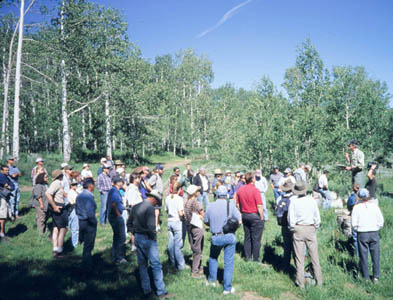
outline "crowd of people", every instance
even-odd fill
[[[313,276],[317,285],[323,285],[322,273],[318,253],[317,231],[321,223],[318,204],[309,192],[308,173],[312,167],[302,163],[294,172],[288,167],[281,173],[278,166],[273,166],[269,181],[264,177],[260,169],[244,173],[216,170],[211,178],[202,166],[195,174],[188,163],[183,174],[177,166],[169,178],[169,193],[164,199],[163,166],[158,163],[152,171],[146,166],[136,167],[129,175],[123,162],[106,157],[101,159],[100,166],[95,180],[87,162],[80,173],[65,163],[51,173],[51,184],[42,158],[38,158],[31,174],[33,186],[33,205],[36,210],[36,220],[38,233],[45,238],[49,234],[48,219],[52,219],[51,239],[53,247],[53,258],[60,259],[64,257],[63,249],[65,233],[70,230],[73,248],[83,243],[82,263],[88,271],[94,268],[91,255],[94,246],[98,222],[102,227],[109,223],[113,231],[112,260],[118,264],[127,264],[125,242],[129,236],[132,252],[136,252],[142,290],[145,295],[153,294],[148,271],[149,264],[152,269],[156,295],[161,298],[172,297],[166,291],[156,236],[161,230],[160,216],[165,209],[167,216],[169,262],[174,270],[181,271],[190,268],[191,277],[199,279],[204,278],[202,258],[206,225],[211,234],[207,286],[217,287],[218,256],[224,251],[224,294],[236,293],[232,283],[237,238],[235,233],[241,225],[244,231],[243,252],[245,260],[260,264],[261,240],[265,223],[269,218],[266,194],[270,185],[273,191],[275,214],[282,233],[284,252],[282,263],[284,268],[289,268],[293,256],[296,267],[296,285],[303,289],[306,283],[304,266],[307,252],[311,262]],[[352,221],[354,245],[360,260],[360,268],[365,279],[370,280],[368,269],[368,252],[371,252],[373,264],[373,281],[378,282],[380,276],[378,231],[383,225],[383,217],[375,197],[376,184],[375,177],[377,165],[371,162],[367,175],[369,179],[364,189],[361,174],[364,167],[364,154],[359,150],[357,141],[351,141],[349,145],[352,155],[345,155],[349,165],[344,169],[352,172],[354,192],[348,200],[348,208],[352,215]],[[1,237],[4,238],[5,220],[9,217],[13,220],[19,218],[18,209],[20,198],[18,179],[22,174],[14,164],[15,158],[9,156],[6,165],[1,166],[0,183],[0,213]],[[330,209],[332,199],[328,186],[328,171],[324,169],[313,189],[323,197],[322,208]],[[187,236],[192,253],[191,268],[186,265],[183,252]],[[94,196],[95,187],[100,195],[100,207],[98,221],[96,216],[97,206]],[[213,203],[208,197],[213,194]]]

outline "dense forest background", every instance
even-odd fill
[[[191,49],[156,57],[153,62],[146,59],[128,36],[126,19],[118,11],[81,0],[59,0],[53,11],[41,6],[39,1],[18,1],[23,16],[39,9],[43,20],[38,24],[25,23],[21,15],[2,14],[0,24],[1,98],[0,103],[2,108],[1,121],[0,160],[7,154],[58,152],[64,153],[64,160],[92,160],[106,154],[137,161],[148,155],[161,152],[171,152],[175,155],[186,155],[193,151],[224,162],[236,161],[250,167],[260,167],[266,171],[273,164],[294,166],[302,161],[320,167],[344,161],[343,153],[347,148],[347,141],[353,138],[358,139],[368,158],[377,160],[382,163],[389,161],[393,145],[393,111],[389,104],[391,96],[385,83],[372,78],[362,66],[336,66],[328,71],[311,40],[302,41],[294,55],[294,63],[284,73],[283,94],[261,70],[261,78],[252,90],[237,89],[230,83],[216,89],[211,87],[214,75],[210,58]],[[4,9],[10,2],[2,1],[0,9]]]

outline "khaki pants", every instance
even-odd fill
[[[44,235],[47,231],[47,224],[48,216],[48,212],[45,212],[43,209],[42,210],[38,204],[36,207],[36,219],[37,229],[40,235]]]
[[[304,271],[305,249],[305,245],[308,251],[315,275],[315,278],[317,282],[317,285],[322,285],[322,274],[320,265],[319,261],[318,250],[318,246],[316,234],[316,230],[314,226],[302,226],[296,225],[293,234],[293,244],[295,256],[295,260],[297,272],[296,277],[296,284],[300,287],[304,287],[305,282]]]

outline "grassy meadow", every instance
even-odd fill
[[[321,211],[322,225],[318,233],[319,253],[324,279],[323,287],[308,286],[303,290],[298,289],[294,283],[295,271],[293,259],[290,271],[284,271],[281,266],[281,259],[283,254],[281,232],[272,211],[273,195],[270,189],[267,196],[270,208],[270,220],[266,222],[262,240],[261,256],[264,260],[262,265],[244,261],[241,256],[241,245],[244,237],[242,228],[237,231],[238,246],[235,261],[233,285],[236,289],[236,295],[222,295],[223,287],[214,288],[205,286],[205,280],[190,278],[190,269],[177,273],[170,272],[167,251],[167,229],[165,212],[163,218],[162,230],[158,236],[159,249],[164,273],[164,279],[168,292],[175,294],[175,299],[280,299],[284,300],[299,299],[351,299],[355,300],[368,299],[393,299],[393,216],[393,180],[391,174],[386,172],[377,178],[378,182],[383,184],[384,194],[379,196],[381,208],[385,218],[385,227],[380,231],[381,243],[381,277],[379,285],[367,285],[360,278],[357,269],[357,261],[346,238],[337,228],[336,217],[333,210]],[[127,245],[127,256],[128,264],[119,266],[112,264],[110,258],[112,239],[112,231],[109,224],[104,227],[98,226],[96,241],[93,256],[95,267],[92,272],[87,273],[80,267],[82,246],[73,251],[68,231],[65,244],[66,259],[53,260],[51,243],[48,239],[39,237],[35,225],[35,209],[27,209],[27,202],[30,196],[30,191],[22,192],[21,211],[22,218],[13,223],[7,222],[7,240],[0,243],[0,299],[143,299],[138,279],[136,256]],[[164,181],[170,176],[172,166],[179,165],[183,171],[185,159],[170,162],[168,158],[156,157],[151,162],[166,162],[168,169],[165,173]],[[206,230],[203,256],[205,275],[209,274],[207,266],[210,246],[210,233]],[[206,165],[210,171],[219,164],[196,160],[192,165],[194,170],[201,165]],[[187,263],[190,264],[191,251],[187,240],[183,252]],[[223,280],[223,251],[220,257],[219,282]],[[96,200],[99,206],[99,195],[95,192]],[[98,165],[93,165],[93,172],[97,169]]]

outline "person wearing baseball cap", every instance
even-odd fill
[[[137,259],[141,283],[142,289],[145,297],[151,296],[153,292],[150,284],[151,280],[148,271],[148,261],[153,268],[153,276],[156,289],[156,293],[159,298],[169,298],[173,296],[167,293],[163,279],[162,266],[160,260],[157,241],[156,222],[155,208],[162,205],[162,199],[160,194],[155,189],[146,194],[147,198],[133,207],[128,223],[131,230],[135,237],[135,244],[137,248]]]
[[[107,159],[104,157],[100,159],[100,167],[97,172],[97,176],[98,176],[102,173],[103,169],[103,168],[107,163]]]
[[[19,179],[22,175],[21,171],[15,166],[14,165],[15,161],[15,157],[13,156],[8,156],[7,159],[7,164],[9,168],[9,175],[14,185],[14,189],[10,198],[10,201],[11,219],[19,219],[19,209],[18,211],[20,200],[20,194]]]
[[[79,238],[79,224],[75,209],[76,200],[78,195],[77,188],[79,183],[77,179],[73,178],[70,182],[70,188],[67,197],[68,202],[67,207],[69,213],[68,226],[70,229],[71,235],[71,239],[73,247],[76,248],[78,244]]]
[[[353,207],[351,218],[353,228],[357,233],[360,268],[364,278],[367,283],[370,279],[368,264],[368,251],[371,254],[373,266],[373,275],[372,279],[374,283],[378,283],[380,276],[380,247],[379,230],[384,226],[384,219],[381,210],[377,204],[369,201],[370,197],[369,191],[365,188],[359,190],[357,195],[360,201],[360,202]]]
[[[224,295],[229,294],[235,294],[235,289],[232,285],[234,258],[236,247],[236,236],[234,232],[225,232],[224,227],[226,224],[228,219],[233,219],[240,223],[241,219],[240,213],[233,202],[227,202],[228,191],[225,186],[221,185],[216,190],[217,197],[216,201],[208,205],[204,218],[204,223],[208,225],[212,234],[211,241],[211,246],[209,260],[209,270],[208,285],[216,285],[218,265],[218,258],[222,249],[224,250]]]
[[[40,170],[43,170],[43,172],[49,175],[47,171],[44,167],[44,162],[45,162],[43,158],[42,157],[38,157],[40,158],[37,158],[35,162],[36,162],[36,166],[32,169],[31,175],[32,183],[33,187],[35,184],[35,179],[37,175],[38,175]]]
[[[322,273],[319,261],[317,236],[316,231],[320,226],[321,221],[317,203],[312,196],[308,195],[307,196],[308,184],[302,180],[296,182],[292,189],[292,193],[298,197],[291,197],[288,213],[288,219],[289,227],[293,235],[293,247],[295,256],[296,268],[296,283],[300,288],[304,288],[305,284],[304,268],[305,252],[305,247],[307,247],[307,251],[310,257],[315,276],[316,282],[318,286],[322,286]]]
[[[350,171],[352,175],[352,184],[358,183],[361,186],[363,186],[364,177],[362,171],[364,167],[364,153],[358,148],[359,144],[358,141],[353,139],[353,140],[349,141],[348,144],[348,148],[351,152],[351,156],[347,153],[344,154],[346,160],[349,165],[345,167],[345,170]]]
[[[122,188],[124,183],[124,179],[119,176],[115,176],[113,180],[113,186],[108,193],[107,208],[108,219],[113,231],[112,257],[112,261],[118,264],[123,264],[128,262],[125,258],[125,246],[124,246],[126,238],[125,233],[125,224],[124,219],[122,215],[123,211],[123,200],[120,193],[120,189]]]
[[[111,179],[109,175],[109,171],[110,167],[108,165],[104,164],[103,166],[102,164],[102,171],[100,175],[98,176],[97,181],[97,190],[99,191],[100,195],[100,200],[101,204],[100,209],[100,225],[104,226],[107,222],[107,202],[108,194],[112,187],[112,183]]]

